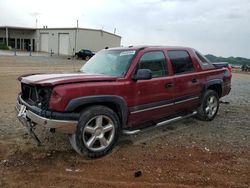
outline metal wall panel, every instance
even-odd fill
[[[62,55],[69,55],[69,34],[59,33],[59,54]]]
[[[49,34],[47,33],[41,33],[40,36],[40,42],[41,40],[40,45],[40,51],[45,52],[49,52],[48,44]]]

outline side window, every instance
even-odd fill
[[[86,54],[90,54],[92,53],[88,50],[86,50]]]
[[[187,51],[175,50],[171,51],[169,51],[167,52],[171,62],[173,68],[174,74],[181,74],[191,72],[195,71],[194,70],[193,64],[191,59]]]
[[[198,52],[196,50],[195,52],[197,56],[200,60],[202,63],[208,63],[207,59],[202,55]]]
[[[141,58],[139,63],[137,67],[139,69],[150,69],[152,72],[152,76],[153,78],[158,77],[166,76],[167,74],[167,66],[164,54],[160,51],[155,51],[151,52],[146,52]]]

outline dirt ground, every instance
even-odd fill
[[[14,108],[17,94],[21,89],[16,79],[19,75],[34,72],[66,72],[78,70],[83,61],[46,57],[24,57],[0,56],[0,183],[0,187],[119,187],[245,187],[250,187],[250,74],[233,73],[232,91],[230,95],[222,99],[219,112],[215,120],[211,122],[202,122],[192,118],[157,129],[134,136],[121,136],[115,149],[108,155],[102,158],[94,160],[86,159],[76,154],[70,147],[67,136],[59,133],[52,134],[39,127],[36,130],[44,144],[38,148],[27,133],[26,129],[18,122]],[[141,171],[141,176],[135,177],[137,171]]]

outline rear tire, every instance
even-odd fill
[[[81,155],[91,158],[97,158],[103,156],[107,154],[112,150],[116,143],[118,139],[120,128],[120,122],[118,117],[116,113],[111,109],[104,106],[93,106],[88,108],[82,112],[77,126],[76,131],[70,138],[70,142],[74,150]]]
[[[202,101],[202,103],[200,107],[198,108],[197,112],[197,117],[199,120],[208,121],[212,121],[215,117],[217,114],[219,107],[219,100],[218,93],[213,90],[207,90],[203,96]]]

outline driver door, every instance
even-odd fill
[[[144,122],[155,120],[169,115],[173,112],[172,107],[173,98],[172,89],[172,78],[168,76],[168,68],[164,52],[159,50],[157,51],[148,51],[142,54],[138,63],[136,67],[135,74],[138,69],[148,69],[152,71],[152,79],[148,80],[142,80],[132,81],[131,88],[131,93],[130,102],[131,106],[129,109],[130,113],[130,117],[129,121],[132,125],[132,126],[140,124]]]

